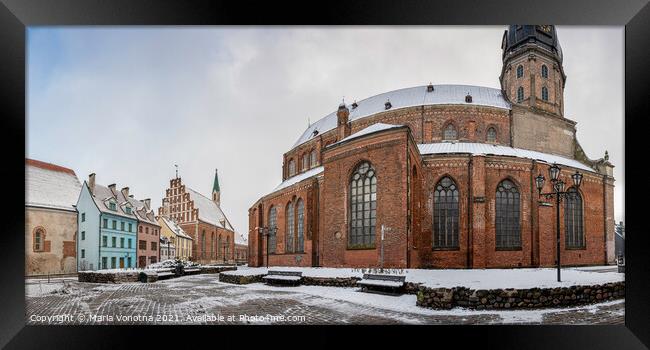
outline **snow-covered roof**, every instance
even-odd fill
[[[355,133],[350,135],[335,143],[334,145],[338,144],[354,139],[358,138],[362,136],[374,133],[381,131],[402,127],[404,125],[395,125],[380,123],[375,123],[370,126],[363,129]]]
[[[195,206],[198,210],[200,220],[211,224],[220,227],[233,231],[234,230],[229,221],[217,203],[199,193],[191,188],[187,187],[188,192],[190,195],[191,200],[193,200]]]
[[[101,212],[133,219],[138,219],[135,213],[135,208],[127,199],[120,190],[113,191],[109,188],[96,183],[92,192],[93,199]],[[120,204],[127,202],[132,206],[131,214],[126,213],[125,206]],[[111,210],[109,207],[109,203],[111,198],[115,200],[116,204],[116,210]]]
[[[346,105],[350,112],[349,119],[351,121],[385,111],[385,103],[390,100],[391,106],[390,110],[417,106],[450,104],[461,105],[475,105],[493,107],[510,110],[511,106],[503,97],[500,89],[468,85],[434,85],[434,89],[431,93],[427,91],[427,86],[419,86],[382,93],[357,102],[357,107],[352,109],[352,105]],[[310,140],[315,136],[326,132],[335,128],[337,124],[336,110],[309,126],[296,142],[292,148]],[[472,95],[472,103],[464,102],[467,94]],[[314,136],[314,131],[319,132]]]
[[[417,144],[421,155],[432,154],[465,153],[479,155],[494,155],[509,156],[539,160],[549,163],[555,163],[560,164],[578,169],[594,172],[594,169],[576,160],[567,158],[560,156],[534,151],[505,146],[481,143],[451,142],[439,142],[441,143]]]
[[[74,206],[77,202],[81,188],[81,184],[73,170],[56,165],[30,159],[26,159],[25,176],[25,206],[40,207],[73,211],[75,210]]]
[[[239,233],[235,233],[234,235],[235,239],[235,243],[238,244],[243,245],[247,245],[248,243],[247,239],[243,234]]]
[[[166,217],[162,216],[160,218],[170,229],[171,230],[178,236],[191,240],[193,238],[187,234],[185,232],[176,222]]]
[[[294,176],[287,179],[278,185],[272,192],[275,192],[285,188],[306,179],[317,175],[323,172],[325,167],[320,166],[309,170],[305,172]]]
[[[136,199],[132,197],[127,197],[128,202],[135,208],[134,212],[136,213],[138,220],[146,222],[153,225],[159,225],[155,217],[155,212],[151,209],[147,210],[144,202]]]

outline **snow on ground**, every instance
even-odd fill
[[[287,295],[303,302],[311,302],[300,296],[305,294],[335,301],[342,301],[400,313],[406,313],[431,316],[442,316],[446,315],[459,316],[497,314],[501,317],[503,323],[541,323],[545,314],[581,310],[596,312],[599,307],[625,302],[623,299],[597,304],[564,308],[555,308],[532,310],[513,310],[509,311],[499,310],[476,310],[459,307],[448,310],[435,310],[416,306],[416,295],[405,295],[395,296],[362,292],[357,288],[350,288],[315,286],[280,287],[261,284],[242,285],[251,293],[246,293],[252,298],[256,298],[252,295],[262,295],[267,291],[282,291],[296,293]],[[404,315],[406,322],[414,319]]]
[[[425,286],[434,288],[443,287],[454,287],[461,286],[476,289],[521,288],[543,288],[566,287],[577,285],[589,285],[623,281],[625,275],[614,271],[606,272],[612,266],[601,266],[588,269],[582,268],[563,268],[561,272],[562,282],[557,282],[557,270],[552,268],[492,269],[414,269],[392,270],[392,274],[401,274],[406,275],[406,282],[421,283]],[[326,277],[330,278],[341,277],[363,277],[362,269],[340,268],[313,268],[291,267],[270,267],[269,270],[297,271],[303,272],[303,276],[312,277]],[[259,275],[268,273],[266,268],[253,268],[248,267],[222,273],[234,275]]]
[[[46,280],[30,281],[25,283],[25,295],[28,297],[33,297],[46,295],[50,294],[63,293],[68,294],[73,292],[73,288],[70,287],[70,284],[66,283],[67,280],[61,279],[56,280],[52,280],[48,283]]]

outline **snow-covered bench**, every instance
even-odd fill
[[[268,271],[268,274],[262,278],[268,284],[299,285],[302,279],[302,272],[296,271]]]
[[[195,274],[199,274],[201,271],[201,269],[197,267],[194,267],[190,268],[185,268],[184,270],[184,274],[189,275]]]
[[[377,291],[384,292],[389,291],[395,293],[402,289],[404,285],[406,276],[400,275],[374,274],[364,274],[363,279],[356,283],[361,286],[363,291]]]

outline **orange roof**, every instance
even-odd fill
[[[44,169],[60,172],[64,172],[76,176],[75,172],[71,169],[57,165],[27,158],[25,158],[26,164]]]

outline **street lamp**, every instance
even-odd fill
[[[543,196],[548,199],[555,197],[556,199],[556,239],[557,281],[561,282],[560,241],[560,214],[559,210],[561,199],[573,195],[572,192],[564,191],[565,183],[560,178],[559,180],[560,168],[554,163],[549,169],[549,174],[554,192],[542,193],[542,189],[544,185],[545,179],[543,175],[539,174],[535,179],[536,186],[540,197]],[[577,171],[571,175],[576,192],[581,183],[583,175]]]
[[[269,241],[270,235],[275,235],[276,231],[277,231],[277,227],[273,226],[275,227],[268,228],[270,227],[258,227],[258,232],[266,237],[266,266],[268,270],[269,264]]]

